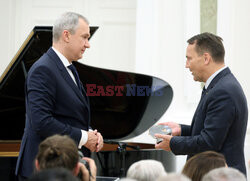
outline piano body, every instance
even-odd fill
[[[102,133],[105,141],[104,147],[101,152],[91,154],[96,162],[99,176],[111,176],[120,177],[124,176],[129,166],[136,161],[144,159],[153,159],[162,161],[167,171],[175,171],[175,158],[173,154],[162,150],[154,150],[154,144],[132,143],[121,142],[121,140],[132,138],[144,132],[157,122],[167,109],[172,100],[173,94],[172,88],[167,82],[155,77],[140,74],[110,70],[88,66],[78,62],[74,62],[80,77],[87,91],[87,86],[92,86],[92,92],[90,92],[91,121],[92,127]],[[14,174],[15,166],[25,125],[25,108],[24,85],[26,75],[32,65],[41,55],[47,51],[52,44],[52,27],[37,27],[33,29],[0,78],[0,117],[1,121],[0,134],[0,174],[1,180],[14,180]],[[106,89],[109,86],[117,86],[121,89],[120,94],[116,94],[109,96],[92,96],[98,93],[97,87],[94,90],[93,85]],[[91,27],[91,37],[99,27]]]

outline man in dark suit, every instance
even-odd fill
[[[194,80],[205,83],[201,99],[195,112],[191,125],[182,125],[172,122],[161,123],[172,128],[172,135],[162,135],[156,134],[156,138],[163,138],[162,142],[154,146],[158,149],[163,149],[167,151],[171,151],[177,155],[188,155],[188,159],[194,155],[200,152],[211,150],[222,153],[225,156],[228,166],[236,168],[246,175],[246,171],[244,153],[244,143],[248,118],[248,111],[246,98],[242,89],[239,83],[230,70],[224,63],[224,57],[225,51],[221,38],[210,33],[204,33],[197,35],[188,40],[189,44],[186,51],[186,58],[187,56],[186,66],[192,73]]]
[[[76,70],[73,66],[72,62],[81,58],[85,50],[90,47],[88,40],[90,36],[90,29],[86,18],[76,13],[69,12],[63,14],[60,18],[55,21],[53,28],[53,46],[37,61],[33,65],[30,69],[27,77],[25,86],[26,104],[26,121],[24,133],[16,168],[16,174],[20,180],[24,179],[30,176],[34,169],[34,159],[38,151],[39,144],[47,137],[55,134],[68,135],[75,141],[79,149],[82,149],[84,156],[89,156],[90,152],[99,151],[103,145],[103,139],[101,134],[95,130],[90,130],[90,110],[89,101]]]

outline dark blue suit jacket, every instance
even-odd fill
[[[81,129],[88,130],[90,122],[90,110],[88,98],[81,93],[64,66],[62,62],[51,47],[39,60],[35,62],[29,71],[26,81],[25,89],[26,109],[26,120],[24,132],[16,168],[16,174],[17,174],[27,177],[32,174],[34,167],[34,159],[38,151],[38,147],[41,141],[42,141],[49,136],[56,134],[68,135],[78,144],[81,138]],[[87,154],[85,149],[83,153]]]
[[[171,139],[170,146],[173,153],[178,155],[183,154],[187,154],[188,158],[200,152],[211,150],[222,153],[225,156],[228,166],[236,168],[246,175],[246,171],[244,153],[244,143],[248,118],[248,111],[246,98],[242,89],[239,83],[228,68],[226,68],[217,75],[212,81],[208,87],[205,94],[201,99],[194,115],[191,126],[183,125],[181,127],[182,131],[181,136],[176,136]]]

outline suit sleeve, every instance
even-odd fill
[[[208,150],[212,150],[217,151],[221,149],[225,139],[231,126],[236,114],[236,110],[235,105],[232,99],[229,95],[225,90],[216,91],[212,96],[208,98],[206,105],[205,112],[206,112],[203,129],[201,130],[200,134],[193,136],[176,136],[171,139],[170,146],[171,149],[174,154],[179,155],[187,154],[190,155],[194,154]],[[202,124],[203,120],[201,120],[200,124]]]
[[[56,89],[56,77],[50,69],[44,66],[40,66],[33,70],[27,80],[26,90],[27,98],[27,106],[26,110],[30,116],[32,129],[38,133],[41,137],[45,138],[54,134],[66,134],[73,138],[78,144],[81,137],[81,130],[79,129],[57,120],[53,115],[55,114],[53,110],[56,103],[55,101],[56,91],[61,91]]]
[[[181,124],[180,127],[181,125],[181,136],[187,136],[191,135],[191,126],[187,125],[186,125]]]

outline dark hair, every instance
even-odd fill
[[[224,155],[221,154],[213,151],[205,151],[194,156],[189,159],[184,166],[182,173],[187,176],[193,181],[200,181],[205,174],[211,170],[215,168],[224,167],[226,166],[226,161]]]
[[[39,146],[39,150],[37,155],[36,158],[38,161],[39,167],[41,170],[44,169],[58,167],[63,167],[73,171],[77,164],[79,159],[77,146],[76,145],[74,141],[69,137],[65,135],[63,136],[59,135],[56,135],[49,137],[42,142],[41,142]]]
[[[195,44],[196,52],[200,55],[201,55],[206,52],[208,52],[211,56],[213,58],[214,62],[220,63],[224,63],[225,50],[222,42],[223,40],[222,38],[218,36],[211,33],[205,32],[206,33],[199,34],[194,36],[188,40],[187,41],[190,45]]]
[[[64,168],[49,168],[51,169],[46,169],[39,172],[34,173],[27,181],[80,181],[74,176],[73,176],[72,172]]]

